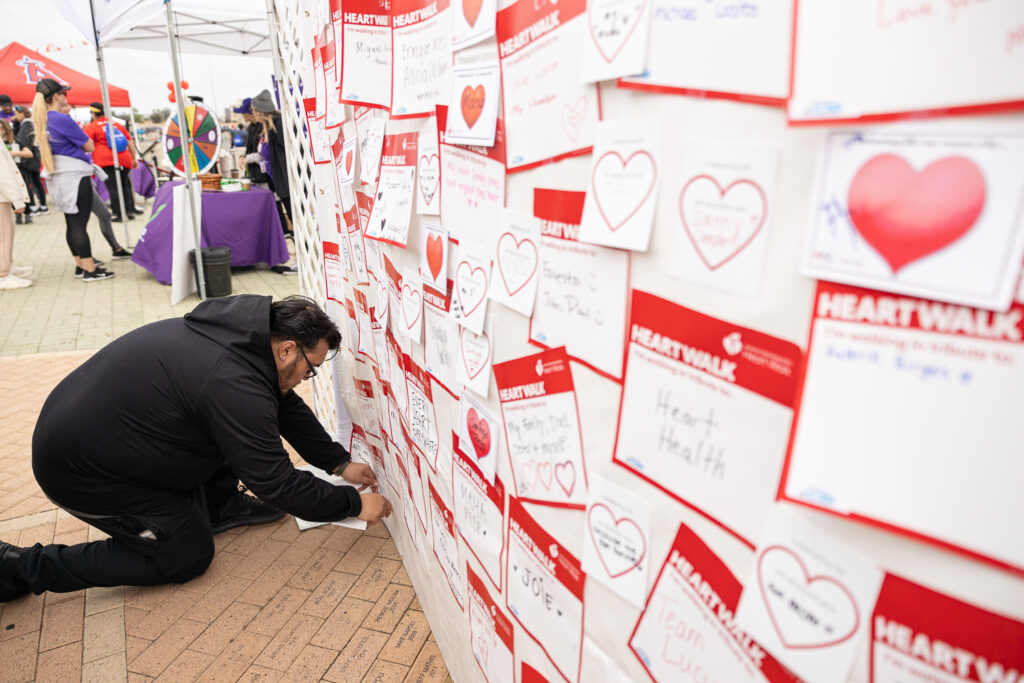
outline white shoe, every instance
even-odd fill
[[[10,274],[14,275],[20,278],[26,278],[32,274],[33,270],[33,266],[12,266],[10,269]]]
[[[32,281],[18,277],[10,273],[8,276],[0,278],[0,290],[5,289],[11,289],[26,288],[32,286]]]

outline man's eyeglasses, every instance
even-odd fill
[[[300,345],[296,344],[296,347],[300,352],[306,363],[309,369],[304,376],[304,380],[308,380],[314,377],[318,374],[318,368],[312,365],[305,353]]]

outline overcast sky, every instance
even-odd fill
[[[272,67],[270,58],[246,56],[214,56],[183,54],[182,59],[182,76],[190,85],[189,93],[201,96],[220,113],[224,108],[271,86]],[[155,109],[175,106],[168,101],[166,82],[174,80],[169,54],[162,52],[110,48],[104,50],[107,74],[110,83],[128,89],[134,106],[144,115]],[[46,44],[83,40],[81,33],[61,16],[47,0],[0,0],[0,48],[14,40],[34,50]],[[98,78],[94,51],[88,46],[46,54],[51,58],[73,69]]]

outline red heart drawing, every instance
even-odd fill
[[[460,332],[460,347],[464,367],[470,380],[474,380],[483,370],[488,364],[490,357],[491,350],[489,338],[485,331],[479,335],[477,335],[466,328],[462,328]],[[470,351],[477,351],[468,358],[466,353],[467,349],[466,339],[467,335],[471,335],[471,340]],[[478,344],[480,348],[472,349],[472,343]],[[482,350],[484,345],[481,341],[486,344],[486,350]]]
[[[727,263],[744,250],[757,236],[764,224],[767,213],[767,197],[759,185],[752,180],[742,179],[734,181],[723,189],[717,179],[703,174],[691,178],[683,187],[679,195],[678,208],[685,233],[702,261],[708,269],[713,271]],[[688,194],[702,190],[710,182],[717,193],[707,204],[711,205],[716,201],[724,201],[727,194],[735,188],[746,189],[756,199],[758,205],[740,213],[741,217],[727,227],[734,233],[723,242],[720,235],[716,233],[721,222],[710,219],[706,220],[712,228],[706,228],[700,220],[692,221],[692,208],[688,210]],[[722,221],[733,220],[731,215]],[[707,211],[713,213],[713,207]]]
[[[817,649],[836,645],[847,640],[855,634],[859,625],[860,616],[856,601],[848,589],[834,577],[822,575],[810,576],[801,558],[789,548],[773,544],[764,550],[758,560],[757,566],[758,580],[761,596],[774,629],[784,647],[791,649]],[[834,633],[823,636],[819,633],[808,637],[807,633],[797,633],[790,624],[789,628],[780,627],[780,622],[796,624],[799,629],[812,622],[798,617],[790,617],[789,607],[792,597],[774,598],[786,601],[777,605],[782,611],[775,613],[776,606],[765,587],[766,579],[764,567],[765,557],[772,556],[771,564],[780,562],[790,565],[787,569],[792,569],[793,562],[801,573],[804,584],[809,591],[816,590],[820,592],[819,599],[813,603],[826,605],[838,597],[842,603],[842,607],[848,607],[853,615],[852,623]],[[786,574],[784,581],[796,582],[800,579]],[[809,588],[816,583],[818,588]],[[791,619],[800,619],[796,622],[790,622]],[[832,604],[834,609],[840,605]]]
[[[353,152],[354,151],[350,150],[346,153],[344,162],[346,174],[350,173],[352,169],[353,157]]]
[[[546,490],[550,490],[552,481],[551,474],[551,464],[547,462],[538,464],[537,469],[537,483],[543,486]]]
[[[567,496],[571,496],[574,488],[576,476],[574,464],[570,461],[568,461],[555,465],[555,478]]]
[[[617,152],[609,151],[602,155],[594,165],[591,182],[596,205],[609,230],[615,232],[633,217],[642,207],[654,190],[657,176],[657,166],[651,154],[644,150],[638,150],[625,159]],[[640,197],[632,206],[628,204],[622,207],[615,203],[608,204],[610,191],[635,199]],[[636,162],[632,175],[627,175],[629,166]],[[606,204],[601,203],[604,194]]]
[[[572,105],[563,105],[561,120],[563,128],[570,140],[575,142],[581,131],[582,126],[587,107],[586,97],[582,96]]]
[[[456,268],[455,288],[459,301],[463,318],[468,318],[481,304],[486,299],[487,287],[487,273],[482,267],[476,266],[472,266],[466,261],[461,261]],[[473,278],[478,270],[481,273],[482,283],[477,283],[479,286],[479,295],[471,307],[467,307],[466,303],[462,297],[462,288],[461,283],[467,278]]]
[[[985,204],[986,188],[985,178],[975,163],[966,157],[955,156],[938,159],[917,173],[905,159],[893,154],[881,154],[870,159],[858,170],[849,188],[847,203],[850,219],[860,234],[888,263],[894,274],[906,265],[946,247],[967,233],[976,222]]]
[[[537,470],[537,463],[535,459],[530,459],[523,462],[522,466],[523,480],[521,483],[527,485],[528,489],[536,486]]]
[[[622,3],[616,5],[613,12],[599,3],[588,3],[588,23],[591,37],[601,56],[607,63],[611,63],[619,54],[626,44],[639,23],[646,4],[646,0],[642,0],[635,5],[635,12],[631,18],[627,11],[634,8],[624,8]],[[629,23],[629,28],[622,32],[621,25]],[[625,16],[619,13],[626,12]]]
[[[588,512],[588,530],[599,558],[606,571],[611,578],[619,578],[640,565],[646,554],[646,541],[642,531],[635,521],[627,517],[616,519],[610,508],[601,503],[595,503]],[[606,559],[606,548],[600,544],[594,533],[594,527],[602,522],[611,526],[621,535],[630,535],[637,541],[640,549],[635,560],[627,565],[614,554]],[[632,528],[635,532],[619,531],[619,526]],[[615,570],[609,567],[609,561],[616,565]]]
[[[497,247],[497,260],[499,272],[508,295],[513,296],[528,284],[536,271],[538,260],[538,252],[535,243],[527,237],[518,241],[512,233],[504,232],[499,239]],[[513,280],[512,284],[509,283],[509,277],[506,277],[506,270],[509,266],[503,264],[510,250],[518,254],[524,245],[532,252],[532,268],[524,278],[519,272],[510,274]]]
[[[462,3],[463,14],[469,26],[473,27],[479,16],[481,9],[483,0],[463,0]]]
[[[444,246],[442,238],[437,235],[428,235],[426,243],[426,253],[428,266],[433,279],[436,281],[440,274],[444,263]]]
[[[481,116],[485,100],[485,89],[483,85],[479,85],[475,88],[466,85],[461,96],[461,109],[463,117],[468,127],[472,128]]]
[[[475,409],[471,407],[468,411],[467,416],[467,430],[477,458],[481,459],[489,454],[491,446],[491,437],[489,424],[486,419],[478,415]]]

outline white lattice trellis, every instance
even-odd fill
[[[300,32],[304,17],[311,9],[299,0],[268,0],[268,16],[274,52],[274,71],[281,103],[282,117],[287,150],[293,227],[301,292],[326,309],[325,280],[317,211],[317,197],[332,189],[330,183],[323,183],[313,162],[308,138],[305,134],[301,103],[304,66]],[[332,436],[337,436],[337,412],[332,364],[325,363],[317,377],[312,380],[313,408]]]

